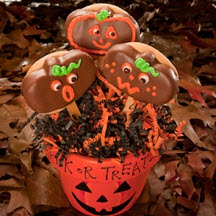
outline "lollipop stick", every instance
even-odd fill
[[[81,115],[80,111],[76,104],[76,102],[74,102],[70,104],[66,107],[68,112],[73,120],[76,121]],[[76,118],[74,118],[75,115]]]
[[[123,113],[126,113],[133,108],[132,106],[134,103],[134,99],[132,97],[128,96],[128,98],[125,104],[125,106],[123,110]]]

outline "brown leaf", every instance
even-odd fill
[[[22,19],[31,19],[35,17],[35,15],[31,13],[31,12],[27,10],[27,7],[22,6],[18,6],[15,5],[11,6],[8,8],[11,13],[16,16],[17,16]]]
[[[216,214],[216,204],[215,206],[216,200],[216,196],[215,192],[214,187],[210,181],[205,181],[204,199],[204,202],[200,203],[199,209],[197,215],[198,216],[215,216]]]
[[[192,101],[188,106],[181,106],[180,104],[176,103],[170,104],[170,107],[172,111],[172,116],[174,120],[175,120],[178,125],[183,119],[186,123],[185,127],[184,125],[182,129],[182,130],[187,137],[195,144],[200,147],[203,147],[207,149],[212,150],[212,146],[208,143],[204,143],[200,140],[198,136],[194,130],[190,122],[190,119],[198,119],[202,120],[205,126],[208,125],[209,127],[213,127],[215,122],[208,110],[209,109],[203,108],[202,108],[200,103]]]
[[[171,212],[165,207],[165,199],[161,198],[163,197],[161,195],[158,200],[156,208],[155,208],[153,216],[163,215],[164,216],[172,216]]]
[[[11,59],[7,59],[7,58],[3,60],[1,67],[1,70],[12,71],[14,73],[16,71],[21,71],[23,66],[24,66],[28,64],[28,59],[24,58],[14,57]]]
[[[216,33],[214,29],[212,29],[212,32],[213,38],[209,39],[211,38],[202,39],[204,38],[199,37],[196,35],[191,31],[182,31],[181,33],[185,34],[189,38],[192,43],[192,44],[196,45],[200,47],[207,48],[211,47],[212,49],[216,50]]]
[[[29,42],[28,41],[23,35],[23,31],[21,29],[17,29],[12,31],[6,35],[2,34],[1,36],[1,40],[5,41],[3,42],[5,43],[1,42],[0,47],[1,47],[6,44],[13,44],[18,46],[19,48],[24,49],[28,47],[29,46]]]
[[[150,189],[148,181],[147,181],[141,194],[138,201],[136,202],[141,203],[145,203],[145,205],[148,201],[149,203],[150,197]]]
[[[179,182],[184,192],[188,197],[190,200],[191,198],[195,192],[196,194],[197,192],[194,186],[193,182],[192,177],[194,173],[191,167],[185,164],[183,164],[181,163],[177,169],[177,172],[180,178],[179,177]]]
[[[5,175],[6,175],[6,174],[10,176],[15,177],[22,180],[24,179],[24,176],[20,173],[20,169],[19,171],[16,165],[0,165],[0,178]]]
[[[2,117],[2,119],[9,120],[13,119],[14,120],[20,119],[24,119],[28,118],[26,116],[25,110],[18,104],[15,104],[12,103],[8,104],[4,104],[0,106],[0,117]]]
[[[163,190],[165,186],[165,181],[163,181],[159,180],[155,173],[153,169],[151,169],[149,174],[148,176],[148,180],[150,188],[150,190],[151,200],[155,200],[158,195],[161,194],[161,193]]]
[[[8,94],[0,95],[0,104],[2,104],[6,103],[12,99],[13,97],[14,99],[15,94],[13,93]]]
[[[165,181],[168,181],[176,178],[177,176],[176,177],[176,172],[177,166],[180,161],[181,160],[174,160],[176,161],[172,161],[164,164],[165,166]]]
[[[31,215],[33,214],[28,197],[28,196],[25,189],[20,189],[22,190],[12,190],[8,191],[11,195],[11,197],[8,208],[7,207],[7,212],[10,213],[17,209],[17,208],[24,207]]]
[[[23,34],[26,36],[39,35],[47,31],[45,30],[43,30],[37,29],[37,25],[32,25],[34,26],[28,26],[24,29]]]
[[[7,192],[0,192],[0,215],[3,216],[7,216],[7,211],[8,203],[10,199],[10,194]]]
[[[15,189],[20,189],[25,188],[24,183],[20,181],[16,180],[12,178],[8,180],[1,180],[0,183],[0,188]]]
[[[151,43],[151,47],[152,46],[157,49],[161,52],[166,56],[172,56],[176,54],[176,50],[180,50],[180,45],[173,41],[176,38],[168,37],[164,37],[152,34],[153,33],[143,33],[142,32],[140,41],[143,43],[147,44]]]
[[[197,211],[198,207],[198,202],[193,200],[191,200],[187,198],[180,196],[178,196],[177,199],[177,203],[188,209],[190,209],[194,211],[195,212]]]
[[[157,163],[153,168],[155,172],[155,173],[157,176],[159,178],[165,175],[165,168],[164,164],[160,161],[157,162]]]
[[[205,170],[204,175],[205,177],[210,179],[211,180],[212,180],[215,172],[216,166],[216,158],[215,156],[211,163]]]
[[[66,207],[70,206],[65,196],[60,184],[59,180],[49,173],[47,170],[34,166],[33,169],[34,171],[32,175],[28,175],[26,179],[26,184],[32,208],[35,210],[41,205],[44,206],[50,206],[59,208],[62,207]]]
[[[0,89],[3,90],[10,90],[8,89],[12,90],[16,90],[21,88],[21,82],[11,82],[7,79],[9,78],[0,78]]]
[[[189,81],[184,79],[180,79],[179,82],[179,86],[180,86],[188,91],[190,95],[193,100],[197,100],[198,101],[206,107],[208,107],[202,95],[201,94],[201,93],[205,93],[211,96],[216,98],[216,93],[214,91],[210,90],[209,89],[205,87]]]
[[[192,152],[189,154],[187,154],[188,162],[187,164],[191,166],[194,170],[195,171],[198,173],[199,173],[200,176],[202,176],[205,166],[202,161],[201,158],[201,153],[197,151],[196,152]]]
[[[22,207],[20,208],[19,208],[9,214],[8,216],[30,216],[29,212],[24,208]]]
[[[198,67],[195,73],[197,74],[195,75],[202,75],[209,78],[210,79],[215,81],[216,77],[215,71],[216,63],[214,62],[213,62],[209,64],[205,64],[200,67]]]
[[[7,155],[1,156],[0,159],[0,163],[5,164],[19,164],[20,162],[20,161],[17,156],[16,156],[13,154],[11,154],[7,153]]]
[[[30,173],[32,172],[32,152],[27,149],[30,147],[30,142],[26,140],[14,138],[11,138],[9,139],[10,143],[10,149],[13,154],[17,155],[20,160],[24,166],[27,172]]]

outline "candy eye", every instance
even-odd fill
[[[94,25],[93,27],[89,29],[89,34],[92,35],[96,36],[100,36],[100,26],[98,25]]]
[[[77,80],[77,75],[74,73],[72,73],[68,75],[67,78],[67,82],[71,84],[74,84]]]
[[[140,83],[145,84],[147,84],[149,81],[149,76],[146,74],[140,74],[138,78],[139,78]]]
[[[105,37],[108,38],[117,39],[117,33],[114,27],[112,26],[110,26],[107,30],[105,34]]]
[[[127,74],[131,73],[132,71],[132,65],[129,63],[127,62],[123,64],[122,67],[121,67],[123,72]]]
[[[51,86],[50,86],[53,91],[59,91],[61,89],[62,85],[62,83],[58,80],[54,80],[53,82],[52,80]]]

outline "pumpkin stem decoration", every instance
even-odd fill
[[[141,70],[141,71],[146,73],[150,72],[152,75],[152,76],[156,77],[160,76],[159,75],[158,71],[157,73],[154,68],[149,66],[149,63],[144,60],[144,59],[140,57],[141,58],[136,59],[135,64],[137,68]]]
[[[75,63],[73,62],[69,64],[68,68],[66,68],[66,66],[59,67],[61,66],[57,65],[54,65],[52,68],[52,75],[55,76],[62,76],[70,74],[73,69],[76,69],[80,67],[81,63],[81,59],[79,59],[78,63]]]
[[[96,16],[98,21],[103,21],[105,19],[109,17],[109,12],[106,10],[101,11],[97,16]]]

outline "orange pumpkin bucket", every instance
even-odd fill
[[[141,193],[145,184],[150,169],[156,164],[160,157],[159,154],[153,155],[149,152],[143,155],[139,150],[139,157],[135,157],[132,153],[127,155],[123,163],[120,162],[119,159],[115,158],[104,159],[100,164],[97,158],[79,155],[75,153],[68,154],[65,158],[62,168],[58,166],[58,162],[54,155],[57,153],[57,147],[50,147],[45,148],[46,155],[52,164],[57,168],[64,191],[72,206],[86,215],[118,215],[130,209],[135,204]]]

